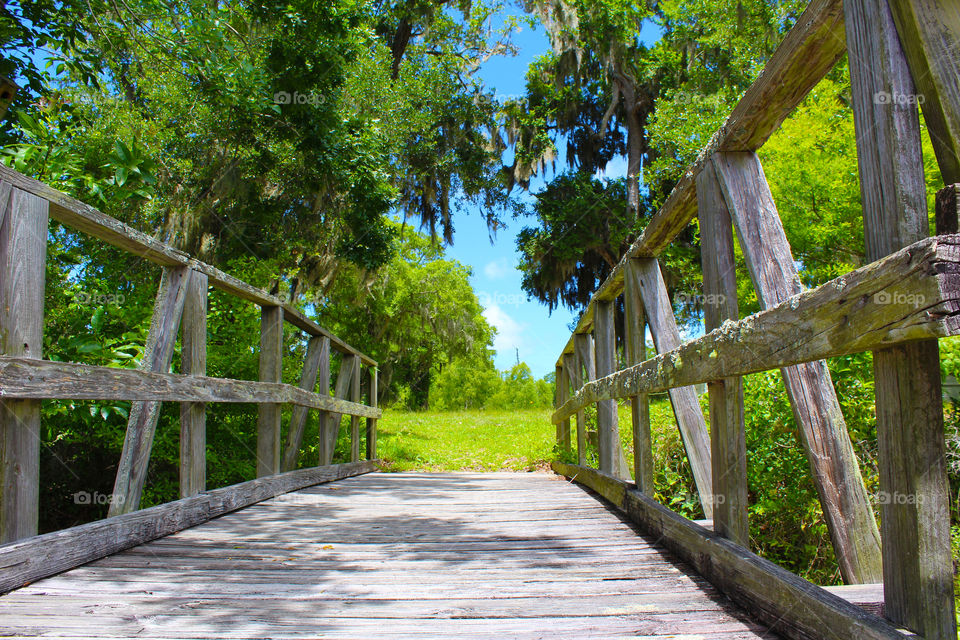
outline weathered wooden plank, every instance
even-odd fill
[[[848,583],[872,583],[882,580],[880,535],[855,453],[826,362],[818,361],[782,368],[781,372],[818,493],[843,578]],[[802,291],[798,271],[761,165],[754,152],[718,153],[712,159],[726,202],[735,222],[741,248],[762,308],[768,308],[786,300]]]
[[[140,503],[161,406],[157,401],[134,401],[130,410],[123,448],[119,461],[108,513],[110,517],[138,510]],[[146,371],[167,373],[170,369],[191,272],[187,266],[174,266],[163,269],[141,367]]]
[[[881,506],[883,576],[886,616],[930,640],[955,639],[957,634],[951,565],[948,496],[938,343],[933,339],[873,351],[880,487],[891,499]],[[867,260],[877,260],[920,240],[929,233],[918,114],[915,101],[878,99],[884,91],[891,96],[910,96],[916,93],[887,0],[844,0],[861,192],[864,209],[864,231]]]
[[[187,285],[182,317],[182,341],[181,368],[183,374],[206,376],[207,342],[208,277],[198,272],[191,272]],[[181,403],[180,420],[180,498],[189,497],[206,489],[206,411],[204,403]]]
[[[689,385],[862,351],[909,341],[960,334],[960,236],[952,235],[926,239],[848,274],[735,323],[725,323],[719,329],[640,364],[584,386],[566,404],[552,414],[554,423],[600,398],[627,397],[642,392],[653,393],[681,385]]]
[[[617,405],[614,399],[597,402],[598,455],[600,470],[624,479],[625,470],[619,467],[617,452],[620,446],[618,426]],[[612,373],[617,369],[614,324],[614,303],[604,302],[597,305],[595,313],[594,334],[596,367],[596,376],[602,378]]]
[[[576,354],[564,354],[562,359],[563,361],[563,369],[568,377],[570,382],[571,394],[583,384],[582,375],[582,368]],[[586,432],[585,415],[583,411],[576,412],[576,427],[577,457],[581,464],[585,464],[586,444]]]
[[[369,460],[376,459],[377,455],[377,422],[376,418],[366,418],[366,458]],[[378,371],[376,367],[370,367],[369,374],[368,405],[373,408],[378,407]]]
[[[312,336],[308,342],[299,387],[309,392],[313,392],[317,384],[317,379],[324,362],[329,366],[329,354],[330,346],[329,339],[324,336]],[[307,407],[299,406],[294,406],[291,412],[290,422],[284,447],[281,467],[281,471],[290,471],[297,468],[298,456],[309,411]],[[321,392],[326,390],[321,386]]]
[[[193,526],[229,512],[275,496],[309,486],[375,471],[377,467],[375,462],[367,461],[359,463],[310,468],[241,483],[142,510],[0,546],[0,593],[12,590],[41,578],[55,574],[134,546]]]
[[[622,292],[627,260],[637,257],[656,257],[696,217],[696,198],[695,179],[712,154],[718,151],[753,151],[760,148],[779,127],[782,122],[828,72],[844,53],[844,17],[840,0],[813,0],[802,13],[757,78],[744,94],[722,127],[714,135],[695,161],[687,170],[638,238],[599,288],[578,322],[575,333],[587,333],[592,325],[594,305],[597,300],[613,300]],[[562,352],[571,353],[574,347],[570,340]]]
[[[960,184],[949,185],[938,191],[936,195],[935,206],[936,233],[939,235],[954,234],[960,232]]]
[[[653,447],[651,432],[648,394],[642,393],[631,397],[631,409],[634,451],[634,477],[639,490],[650,495],[655,493]],[[646,360],[646,320],[641,294],[636,285],[638,274],[634,272],[639,268],[634,259],[626,263],[626,277],[624,289],[625,358],[627,367],[636,365]]]
[[[578,388],[591,381],[596,379],[593,335],[587,334],[574,334],[576,370],[579,382]],[[586,466],[586,455],[589,443],[589,437],[585,417],[584,406],[577,410],[578,463]]]
[[[331,413],[327,419],[327,427],[326,432],[321,434],[320,460],[322,465],[332,463],[335,448],[341,425],[341,419],[345,412]],[[357,358],[347,354],[342,355],[341,364],[334,390],[334,399],[346,399],[350,393],[355,375],[354,372],[355,368],[359,368],[360,364]]]
[[[735,543],[682,517],[620,481],[595,470],[556,462],[552,465],[555,471],[591,488],[623,512],[633,521],[688,563],[733,600],[770,625],[770,630],[789,638],[807,639],[898,639],[909,637],[884,620],[873,615],[741,547]]]
[[[360,441],[359,418],[356,416],[350,416],[350,443],[351,445],[350,462],[357,462],[360,458]],[[361,363],[357,359],[353,372],[353,380],[351,386],[351,400],[356,403],[360,403],[361,399]]]
[[[283,319],[283,312],[279,306],[262,307],[259,365],[259,381],[269,383],[282,383]],[[278,473],[280,468],[281,410],[281,405],[276,403],[262,403],[258,405],[257,440],[257,476],[262,477]]]
[[[706,517],[712,518],[712,506],[708,498],[713,494],[710,452],[710,442],[706,424],[695,389],[691,386],[669,388],[670,400]],[[635,288],[640,294],[656,350],[661,354],[672,351],[680,346],[680,335],[658,261],[654,258],[644,258],[636,261],[631,273]]]
[[[44,399],[49,398],[70,399],[196,402],[261,403],[287,403],[350,415],[381,418],[381,410],[320,394],[310,393],[291,385],[161,373],[0,356],[0,396],[5,402],[14,398]]]
[[[749,537],[746,462],[746,447],[742,380],[739,376],[708,382],[710,426],[711,464],[713,487],[711,496],[713,528],[717,533],[744,547],[749,547]],[[703,279],[705,331],[711,332],[727,320],[737,321],[739,317],[732,222],[715,170],[711,164],[707,164],[696,179]]]
[[[45,267],[48,226],[48,205],[44,200],[12,186],[7,181],[0,181],[0,355],[40,358],[43,342]],[[36,534],[38,525],[40,434],[40,402],[33,400],[3,400],[0,404],[0,544]]]
[[[890,100],[904,100],[921,103],[924,116],[941,172],[945,183],[960,183],[960,56],[957,51],[960,44],[960,8],[953,3],[934,0],[896,0],[890,4],[902,47],[918,92],[917,96],[890,94]]]

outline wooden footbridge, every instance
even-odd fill
[[[377,364],[287,303],[31,179],[0,166],[0,593],[0,636],[198,638],[362,637],[593,638],[636,637],[731,638],[956,638],[943,420],[937,338],[960,334],[960,245],[957,185],[960,181],[960,8],[935,0],[813,0],[753,84],[590,303],[557,363],[556,437],[580,464],[553,463],[555,474],[381,474],[376,472]],[[812,290],[804,291],[756,151],[844,53],[850,64],[868,265]],[[142,369],[129,370],[42,359],[45,260],[49,217],[161,266],[162,274]],[[818,587],[750,552],[741,375],[781,369],[846,586]],[[108,519],[37,536],[41,399],[132,400],[132,405]],[[873,350],[881,490],[886,496],[877,526],[824,358]],[[206,377],[207,295],[210,285],[262,308],[259,381]],[[708,521],[691,522],[654,501],[647,393],[668,391]],[[205,490],[205,405],[214,402],[258,404],[257,480]],[[682,344],[656,256],[696,217],[699,222],[707,335]],[[181,404],[181,500],[145,509],[139,508],[161,402]],[[930,236],[917,104],[921,103],[945,185],[936,198],[936,235]],[[304,331],[309,341],[299,386],[280,382],[283,322]],[[763,311],[740,319],[736,296],[734,236],[738,241]],[[309,411],[320,419],[318,467],[296,469]],[[616,428],[620,402],[632,410],[634,460],[625,460]],[[349,462],[333,464],[341,419],[348,416]],[[709,427],[692,384],[709,385]],[[625,334],[617,341],[613,311],[622,296]],[[586,466],[587,442],[596,437],[600,469]],[[180,372],[170,373],[178,333],[182,333]],[[597,406],[596,432],[588,432],[583,409]],[[339,373],[331,395],[331,354],[340,354]],[[282,405],[292,405],[289,424],[281,428]],[[648,327],[658,354],[644,353]]]

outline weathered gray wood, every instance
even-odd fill
[[[880,488],[891,499],[881,506],[883,576],[886,616],[930,640],[953,639],[957,637],[951,564],[947,479],[938,345],[934,339],[874,351],[874,367]],[[916,93],[887,0],[844,0],[862,201],[864,206],[864,232],[867,260],[877,260],[927,236],[928,222],[918,114],[915,101],[877,98],[883,91],[892,96],[910,96]],[[952,42],[950,55],[955,55],[956,42]]]
[[[578,389],[596,378],[593,339],[591,334],[576,334],[573,336],[575,347],[574,358],[578,384],[573,385]],[[576,411],[577,427],[578,457],[578,463],[585,466],[588,443],[588,437],[585,413],[582,407]]]
[[[8,182],[0,182],[0,355],[40,358],[43,341],[45,266],[48,226],[48,205],[44,200],[11,186]],[[40,402],[35,400],[3,400],[0,404],[0,544],[36,534],[38,525],[40,431]]]
[[[631,520],[691,565],[703,576],[733,600],[770,626],[770,630],[788,638],[846,640],[851,638],[892,640],[908,637],[887,622],[820,588],[719,535],[680,516],[619,480],[588,468],[553,462],[553,470],[594,490],[624,513]]]
[[[712,506],[708,498],[713,494],[710,452],[710,442],[706,424],[695,389],[691,386],[669,388],[670,399],[706,518],[712,518]],[[658,261],[654,258],[637,259],[633,272],[635,285],[641,296],[655,347],[659,355],[680,347],[680,335]]]
[[[161,405],[155,401],[134,401],[130,410],[123,448],[118,466],[108,513],[110,517],[138,510],[140,504]],[[176,266],[163,269],[141,367],[146,371],[167,373],[170,369],[191,272],[186,266]]]
[[[282,308],[274,306],[261,308],[261,326],[259,368],[259,381],[269,383],[280,383],[282,379],[283,321]],[[281,404],[263,403],[258,405],[257,454],[257,478],[279,473],[280,469],[281,411]]]
[[[844,53],[844,20],[840,0],[813,0],[799,17],[757,78],[745,93],[724,124],[714,135],[695,161],[687,170],[637,240],[626,253],[597,291],[578,322],[575,333],[588,333],[592,326],[595,301],[614,300],[623,290],[626,262],[633,257],[655,257],[697,216],[695,178],[716,151],[752,151],[758,149],[779,127],[782,122],[827,73]],[[572,341],[568,341],[563,353],[572,353]]]
[[[346,399],[350,393],[355,375],[355,368],[359,368],[360,364],[357,358],[348,354],[343,354],[339,373],[335,384],[334,399]],[[341,426],[342,412],[330,414],[327,420],[327,428],[325,436],[321,435],[321,464],[328,464],[332,462],[336,444]]]
[[[563,364],[563,369],[568,377],[571,391],[567,399],[583,384],[582,379],[582,369],[575,354],[564,354],[562,358]],[[583,455],[585,461],[586,446],[585,433],[584,412],[580,411],[576,413],[576,431],[577,453],[578,461]]]
[[[327,435],[331,427],[331,416],[329,412],[321,409],[318,413],[318,465],[329,464],[326,460]],[[330,352],[328,348],[326,353],[321,359],[319,367],[317,385],[320,396],[326,398],[330,398]]]
[[[360,458],[360,442],[359,417],[355,416],[350,416],[350,441],[351,447],[350,462],[357,462]],[[356,403],[360,403],[361,399],[361,363],[357,359],[353,373],[353,380],[351,386],[351,400]]]
[[[896,0],[890,4],[901,43],[919,96],[922,96],[922,109],[944,182],[949,184],[960,182],[960,56],[957,51],[960,44],[960,8],[955,3],[936,0]],[[920,103],[921,98],[908,95],[900,98]]]
[[[848,583],[873,583],[882,580],[880,535],[856,457],[826,363],[819,361],[782,368],[781,372],[818,493],[843,578]],[[717,153],[712,160],[727,204],[734,219],[742,251],[762,308],[769,308],[803,291],[791,251],[761,165],[754,152]]]
[[[207,521],[228,512],[295,490],[321,483],[375,471],[376,462],[360,463],[310,468],[241,483],[227,487],[203,492],[198,495],[127,514],[47,534],[0,546],[0,592],[6,592],[47,576],[55,574],[134,546]]]
[[[299,387],[312,393],[316,386],[318,374],[325,359],[328,367],[330,346],[329,339],[324,336],[312,336],[308,342]],[[297,468],[298,456],[309,411],[307,407],[299,406],[294,406],[291,411],[291,417],[283,452],[281,471],[290,471]]]
[[[626,265],[626,274],[624,289],[625,358],[627,367],[636,365],[646,360],[646,320],[641,293],[637,285],[638,265],[632,258]],[[648,394],[642,393],[631,397],[631,408],[634,451],[634,471],[635,481],[639,490],[650,495],[655,493],[653,446],[651,433]]]
[[[376,418],[366,418],[366,459],[371,460],[376,459],[377,455],[377,422]],[[370,367],[369,373],[368,406],[375,408],[378,406],[378,371],[376,367]]]
[[[746,453],[742,380],[739,376],[708,382],[710,422],[711,465],[713,488],[711,499],[714,531],[740,545],[749,548]],[[708,163],[696,179],[703,279],[705,331],[710,332],[719,327],[725,320],[739,321],[732,221],[714,167]]]
[[[181,368],[183,374],[205,376],[207,355],[206,343],[207,331],[208,279],[206,275],[193,271],[190,275],[187,285],[182,318],[182,341]],[[181,403],[180,420],[180,498],[189,497],[206,489],[206,411],[204,403]]]
[[[22,190],[42,198],[50,203],[49,213],[51,217],[77,230],[144,259],[163,266],[188,266],[207,275],[211,286],[261,306],[278,306],[283,308],[284,319],[311,335],[323,335],[330,338],[332,347],[341,352],[360,356],[363,362],[369,366],[377,366],[376,361],[346,343],[326,329],[322,327],[285,301],[219,270],[212,266],[199,261],[176,249],[40,182],[0,164],[0,183],[7,182]]]
[[[652,393],[683,385],[690,385],[863,351],[905,342],[960,334],[960,236],[952,235],[926,239],[848,274],[735,323],[725,323],[721,328],[640,364],[586,385],[551,416],[553,423],[600,399],[627,397],[643,392]]]
[[[164,401],[187,402],[268,403],[289,403],[342,414],[381,418],[381,410],[320,394],[310,393],[291,385],[161,373],[0,356],[0,398],[63,399]]]
[[[625,479],[630,479],[630,471],[623,452],[619,434],[617,404],[615,400],[611,399],[597,402],[597,422],[599,467],[606,472]],[[616,343],[614,320],[615,304],[605,302],[598,305],[595,318],[595,368],[597,377],[602,378],[617,370]]]
[[[954,234],[960,232],[960,184],[953,184],[945,187],[937,192],[935,204],[936,234],[941,235]]]
[[[568,372],[561,366],[555,366],[555,400],[554,405],[559,406],[563,404],[570,395],[570,385]],[[555,439],[557,447],[562,450],[565,427],[569,436],[569,426],[570,422],[569,418],[556,424],[556,430]]]

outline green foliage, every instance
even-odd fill
[[[528,365],[521,362],[505,372],[497,372],[490,361],[481,362],[458,360],[445,367],[435,379],[430,389],[430,403],[432,408],[438,410],[458,410],[481,409],[499,410],[548,408],[552,406],[555,386],[546,380],[535,380]]]

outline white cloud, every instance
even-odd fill
[[[494,349],[500,354],[512,354],[518,347],[522,353],[527,350],[523,333],[526,326],[516,321],[499,306],[495,304],[483,310],[483,317],[498,330],[494,340]]]
[[[513,268],[506,256],[497,260],[489,262],[484,266],[483,271],[486,277],[490,279],[500,279],[508,276],[512,272]]]

